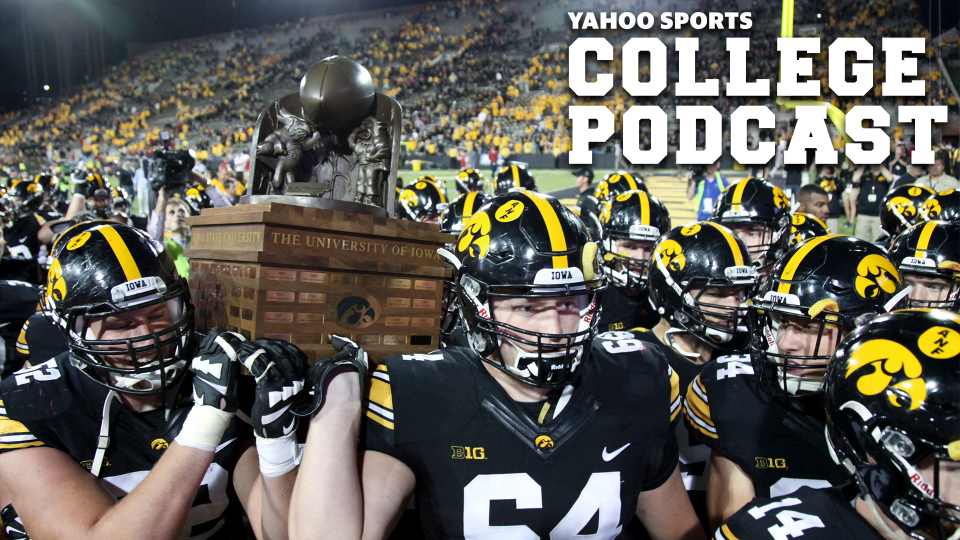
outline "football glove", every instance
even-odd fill
[[[302,395],[298,405],[292,409],[296,416],[310,417],[321,407],[324,395],[323,390],[329,374],[341,366],[351,366],[357,370],[361,389],[365,386],[369,364],[368,355],[352,340],[336,335],[331,335],[331,343],[338,353],[331,357],[319,360],[307,370],[305,384],[306,392]]]

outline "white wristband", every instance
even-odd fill
[[[295,432],[279,438],[266,438],[256,437],[256,444],[259,457],[259,466],[261,473],[264,477],[277,477],[285,475],[299,465],[303,455],[303,445],[296,443],[296,434]]]
[[[175,441],[182,446],[187,446],[210,452],[215,451],[221,439],[233,416],[232,414],[207,405],[195,405],[188,414]]]

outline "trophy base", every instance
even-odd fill
[[[240,205],[271,203],[276,203],[328,210],[338,211],[382,217],[387,217],[387,210],[377,206],[355,202],[310,196],[288,195],[245,195],[240,198]]]

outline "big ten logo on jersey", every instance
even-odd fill
[[[623,322],[616,322],[618,323],[613,323],[608,325],[608,330],[613,331],[618,330],[622,330],[625,326]]]
[[[787,469],[785,458],[777,458],[755,457],[755,465],[757,469]]]
[[[718,364],[724,365],[717,370],[717,380],[722,380],[726,378],[733,378],[741,374],[745,374],[754,375],[754,369],[749,355],[732,355],[722,357],[717,359]]]
[[[470,459],[483,460],[487,459],[484,447],[471,447],[451,446],[452,454],[452,459],[463,459],[472,460]]]

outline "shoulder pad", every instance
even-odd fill
[[[601,402],[606,406],[612,405],[621,408],[641,407],[634,410],[646,410],[650,407],[668,406],[671,420],[676,417],[680,404],[680,393],[678,377],[657,345],[639,339],[639,334],[631,331],[612,331],[601,334],[592,344],[591,359],[584,368],[584,376],[588,383],[596,386],[590,390],[599,398],[606,396]]]
[[[372,374],[370,402],[376,404],[393,417],[392,425],[386,427],[394,429],[394,438],[396,445],[446,437],[459,431],[469,420],[479,407],[477,374],[482,368],[476,355],[465,349],[453,347],[427,354],[402,355],[386,359]],[[379,421],[368,412],[368,419]]]
[[[15,373],[0,383],[0,398],[3,402],[8,417],[21,421],[49,420],[67,410],[73,403],[73,395],[68,380],[68,373],[69,353],[64,353],[50,360]]]

